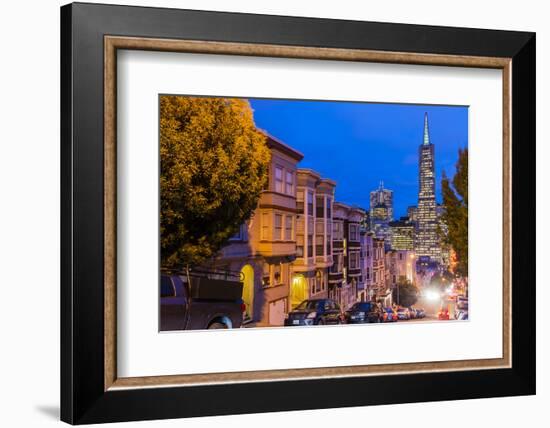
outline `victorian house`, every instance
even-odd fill
[[[342,203],[337,202],[334,206],[333,224],[334,258],[333,268],[331,270],[330,279],[332,283],[331,292],[329,296],[337,301],[343,309],[347,309],[358,300],[359,293],[363,291],[361,287],[363,286],[360,260],[361,256],[361,243],[360,234],[361,226],[366,214],[365,210],[355,207],[351,207]]]
[[[333,264],[332,223],[332,217],[335,182],[331,180],[322,178],[317,172],[309,169],[299,169],[297,173],[296,232],[296,259],[292,264],[293,276],[289,292],[290,310],[304,300],[311,298],[326,298],[328,294],[329,282],[329,270]]]
[[[221,250],[219,257],[214,261],[215,267],[240,273],[243,284],[243,300],[246,306],[245,320],[260,325],[283,325],[285,314],[290,310],[289,293],[293,276],[292,265],[297,256],[296,229],[297,206],[296,201],[297,177],[297,164],[304,157],[301,153],[273,137],[268,135],[267,144],[271,152],[271,160],[266,188],[261,194],[256,209],[251,217],[240,229],[239,233],[231,239],[230,243]]]

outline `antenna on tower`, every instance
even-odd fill
[[[428,114],[429,113],[425,112],[424,123],[424,127],[423,144],[425,145],[429,145],[430,143],[429,133],[428,118]]]

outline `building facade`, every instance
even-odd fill
[[[386,265],[388,272],[389,287],[394,289],[399,282],[408,281],[416,285],[416,253],[412,250],[393,250],[386,253]]]
[[[364,283],[362,279],[361,258],[361,229],[366,213],[363,209],[356,207],[352,207],[339,202],[334,203],[333,226],[334,263],[330,271],[330,277],[331,288],[329,293],[329,297],[334,299],[343,309],[347,309],[357,301],[360,294],[364,289]]]
[[[370,192],[370,210],[379,205],[384,205],[387,209],[387,220],[392,222],[394,213],[393,210],[393,190],[385,189],[382,181],[381,181],[378,189],[374,190]]]
[[[391,306],[391,290],[388,283],[387,278],[384,240],[376,237],[372,232],[368,232],[365,237],[366,279],[366,292],[367,300],[379,302],[385,306]]]
[[[393,250],[406,250],[410,251],[414,250],[415,230],[415,224],[407,219],[409,217],[402,217],[400,220],[391,222],[389,223],[391,248]]]
[[[440,241],[438,233],[438,222],[436,209],[435,188],[435,157],[434,146],[430,141],[428,122],[428,116],[426,112],[424,119],[424,128],[423,141],[419,148],[419,186],[416,229],[416,238],[415,247],[417,255],[427,257],[436,262],[441,262],[441,250]]]
[[[289,309],[288,299],[293,273],[293,263],[297,256],[296,233],[296,192],[297,164],[303,158],[302,154],[269,135],[266,142],[271,152],[271,160],[266,188],[261,194],[256,209],[250,219],[241,227],[239,231],[221,251],[218,257],[213,262],[215,268],[239,272],[243,281],[243,300],[246,306],[245,322],[254,322],[260,325],[283,325],[285,315]]]
[[[297,215],[296,230],[296,258],[293,264],[293,276],[289,292],[290,310],[306,299],[313,298],[327,298],[329,286],[329,270],[333,264],[332,225],[332,217],[335,183],[330,180],[321,178],[317,172],[309,169],[299,169],[297,173],[297,200],[296,211]]]

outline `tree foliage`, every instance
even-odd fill
[[[456,273],[464,276],[468,276],[468,149],[459,150],[459,156],[456,165],[456,172],[451,183],[445,175],[443,175],[442,182],[443,204],[445,208],[443,219],[447,225],[448,231],[446,238],[446,242],[451,245],[456,254]]]
[[[441,292],[445,292],[448,286],[452,284],[453,280],[453,276],[450,272],[446,271],[441,273],[437,273],[432,276],[430,280],[430,284],[432,288],[436,289]]]
[[[413,305],[418,301],[419,291],[417,287],[404,277],[399,277],[398,282],[396,286],[393,290],[393,301],[400,306],[409,307]]]
[[[161,162],[160,185],[160,199],[161,263],[163,267],[179,268],[198,265],[216,254],[238,230],[240,226],[251,216],[267,178],[270,153],[266,145],[266,137],[255,128],[252,111],[247,100],[220,98],[204,98],[177,96],[160,96],[160,156]]]

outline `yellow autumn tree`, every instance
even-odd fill
[[[160,201],[161,263],[163,267],[174,268],[192,267],[200,264],[217,253],[238,230],[240,226],[250,217],[257,204],[260,193],[266,183],[270,156],[265,135],[256,129],[251,108],[247,100],[239,99],[174,96],[160,96]]]

